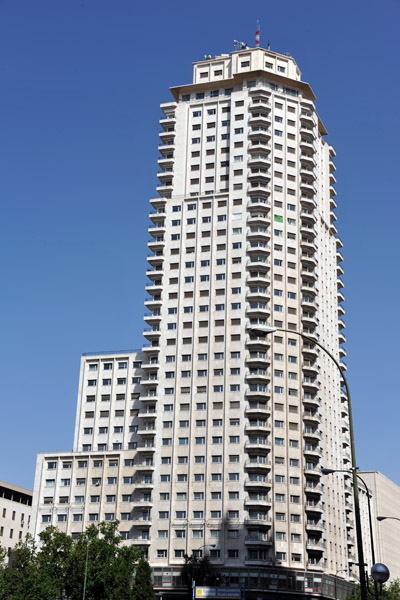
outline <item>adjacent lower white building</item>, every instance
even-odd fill
[[[0,480],[0,546],[6,548],[9,556],[10,556],[13,549],[19,542],[24,540],[29,531],[31,518],[32,502],[32,494],[31,490],[6,482]]]
[[[158,196],[151,199],[150,248],[144,337],[148,340],[141,352],[83,355],[73,453],[59,455],[41,454],[38,458],[34,495],[35,533],[52,523],[77,536],[91,521],[119,519],[122,537],[145,548],[159,590],[177,594],[185,554],[208,555],[219,570],[221,583],[231,586],[246,585],[249,594],[259,598],[277,592],[298,597],[305,593],[343,598],[346,590],[333,582],[338,572],[352,579],[355,551],[351,477],[322,477],[321,466],[351,466],[347,401],[333,360],[302,334],[318,340],[339,362],[345,357],[341,242],[335,226],[335,150],[325,139],[327,133],[315,107],[315,96],[292,57],[256,47],[243,49],[194,63],[192,83],[171,88],[172,100],[162,103]],[[268,325],[277,329],[272,335],[264,335]]]
[[[400,487],[380,472],[373,471],[359,472],[368,487],[371,497],[371,511],[376,562],[384,563],[389,569],[390,573],[390,577],[389,581],[400,578],[400,559],[399,550],[400,528]],[[369,531],[365,538],[370,544],[370,536]],[[377,520],[378,517],[388,517],[380,521]]]

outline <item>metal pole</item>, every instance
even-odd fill
[[[83,597],[82,596],[83,600],[85,600],[86,595],[87,575],[88,565],[88,561],[89,547],[90,541],[88,538],[87,542],[86,555],[85,567],[84,578]]]
[[[274,328],[269,332],[263,332],[262,329],[253,328],[253,331],[266,334],[275,331],[279,331],[296,335],[316,345],[331,358],[338,369],[342,378],[346,390],[349,416],[349,428],[351,448],[353,487],[354,510],[355,518],[357,543],[358,559],[361,598],[361,600],[368,600],[367,595],[367,586],[364,566],[365,568],[362,538],[362,534],[359,499],[359,493],[357,477],[357,471],[355,449],[353,423],[350,391],[347,380],[343,370],[336,358],[323,346],[314,338],[306,335],[297,331],[281,328]]]

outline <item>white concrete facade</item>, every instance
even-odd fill
[[[25,488],[2,481],[0,481],[0,546],[7,548],[9,555],[14,547],[21,541],[25,539],[26,534],[29,532],[32,506],[32,492]]]
[[[182,555],[218,541],[209,554],[221,565],[281,564],[290,567],[335,573],[340,568],[348,568],[354,557],[351,512],[351,490],[336,479],[321,480],[320,464],[350,464],[346,399],[341,395],[339,374],[331,359],[293,333],[279,333],[265,339],[250,330],[268,325],[313,335],[339,359],[345,355],[341,301],[341,243],[335,233],[334,149],[324,141],[325,130],[315,110],[312,88],[300,80],[300,72],[293,58],[257,48],[240,51],[194,64],[193,84],[172,88],[175,102],[163,103],[159,198],[150,200],[154,207],[149,278],[153,283],[148,287],[151,331],[144,333],[152,345],[146,352],[153,361],[158,414],[169,422],[172,432],[165,431],[157,421],[157,455],[172,462],[168,468],[157,463],[154,475],[168,498],[164,512],[169,520],[165,535],[152,548],[152,561],[166,565],[180,563]],[[165,522],[157,510],[152,514],[154,531],[165,531]],[[170,482],[160,480],[165,470],[170,473]],[[169,433],[172,448],[162,442]],[[177,538],[176,530],[185,530],[185,537]]]
[[[400,528],[400,509],[400,487],[381,473],[372,471],[360,472],[372,495],[372,519],[376,562],[384,563],[389,568],[390,574],[389,582],[400,577],[400,561],[399,550]],[[393,519],[388,519],[378,522],[376,516],[396,517]],[[369,531],[365,538],[369,541]]]

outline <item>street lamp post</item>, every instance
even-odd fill
[[[400,519],[399,517],[391,516],[377,516],[377,520],[381,522],[382,521],[388,519],[396,520],[400,521]]]
[[[316,345],[330,357],[339,371],[345,387],[347,396],[349,419],[349,429],[351,449],[352,470],[353,482],[353,493],[357,543],[359,571],[361,600],[367,600],[367,586],[364,568],[364,559],[361,522],[359,500],[359,493],[357,477],[357,473],[355,449],[353,423],[350,391],[344,371],[339,362],[332,354],[332,353],[323,346],[314,338],[295,330],[291,330],[282,328],[267,327],[251,328],[252,333],[266,335],[278,331],[288,333],[292,335],[296,335],[307,341]]]

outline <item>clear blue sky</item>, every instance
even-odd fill
[[[244,2],[236,0],[145,2],[130,0],[0,0],[0,166],[1,360],[2,372],[1,397],[0,478],[30,488],[33,484],[36,452],[72,449],[80,354],[86,351],[140,348],[142,340],[149,198],[155,195],[160,100],[169,98],[169,86],[191,82],[191,62],[207,55],[232,51],[234,38],[253,45],[257,18],[261,23],[261,46],[270,40],[272,50],[291,53],[316,94],[317,107],[337,151],[338,228],[344,243],[348,373],[353,398],[358,464],[363,469],[379,470],[400,484],[399,439],[399,249],[399,38],[400,4],[398,0]]]

